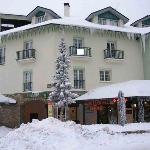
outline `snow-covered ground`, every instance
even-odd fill
[[[14,130],[3,126],[1,127],[0,128],[0,138],[4,137],[6,135],[11,131]]]
[[[150,137],[150,133],[138,134],[125,134],[120,132],[128,131],[132,131],[143,130],[150,131],[150,123],[129,124],[124,127],[117,125],[88,125],[90,126],[76,124],[70,121],[66,122],[61,122],[53,118],[49,118],[42,121],[35,120],[31,123],[26,124],[22,124],[20,128],[16,129],[13,131],[9,132],[10,130],[8,129],[9,134],[3,133],[4,127],[0,127],[0,137],[5,136],[0,139],[0,150],[150,150],[150,143],[149,141]]]

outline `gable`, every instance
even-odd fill
[[[44,16],[45,14],[45,12],[43,11],[39,11],[34,15],[37,17]]]
[[[60,16],[53,11],[49,9],[38,6],[36,8],[27,15],[27,18],[30,20],[32,20],[32,17],[36,16],[35,17],[45,16],[43,15],[47,14],[48,16],[52,16],[50,17],[55,19],[62,18]]]
[[[129,19],[116,10],[111,7],[107,7],[107,8],[102,9],[92,13],[85,19],[88,21],[92,21],[90,20],[94,18],[94,16],[99,16],[97,17],[103,18],[115,20],[122,20],[124,24],[128,22],[129,20]]]
[[[100,18],[110,19],[115,20],[119,20],[119,18],[115,15],[108,11],[108,12],[103,13],[97,16]]]

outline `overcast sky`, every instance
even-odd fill
[[[96,11],[106,7],[111,6],[124,15],[130,19],[130,23],[147,15],[150,15],[150,0],[0,0],[0,12],[2,13],[15,14],[26,15],[31,11],[37,6],[40,6],[48,8],[52,10],[61,16],[63,16],[63,3],[65,2],[69,2],[71,7],[70,8],[71,16],[82,17],[80,18],[85,18],[91,13],[94,11]]]

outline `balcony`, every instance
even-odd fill
[[[16,60],[20,62],[34,62],[36,58],[35,55],[35,51],[36,53],[35,49],[27,49],[29,50],[18,51],[16,52],[17,56],[17,59]]]
[[[78,48],[74,46],[70,46],[69,48],[70,56],[81,57],[91,57],[91,48],[87,47],[84,47]]]
[[[116,60],[124,60],[124,51],[118,50],[111,50],[105,49],[104,52],[104,59],[107,60],[113,61]]]
[[[0,65],[3,65],[5,62],[5,57],[0,57]]]

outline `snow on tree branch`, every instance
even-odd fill
[[[71,88],[71,84],[69,80],[69,73],[68,73],[70,66],[70,60],[68,55],[67,52],[66,43],[65,45],[64,39],[61,39],[61,41],[59,47],[59,51],[60,55],[59,56],[56,60],[56,72],[54,77],[55,83],[52,85],[54,85],[54,89],[53,92],[50,93],[49,97],[52,101],[58,105],[58,107],[68,106],[68,104],[74,103],[74,101],[73,99],[77,97],[77,94],[73,93],[70,91],[72,87]]]

